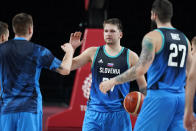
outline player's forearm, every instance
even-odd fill
[[[186,98],[185,105],[185,109],[192,112],[193,108],[193,100],[195,96],[196,86],[196,75],[195,77],[196,71],[195,69],[196,65],[196,61],[193,59],[191,66],[191,68],[187,78],[186,89]]]
[[[135,80],[137,77],[136,72],[136,68],[134,65],[133,67],[129,69],[125,72],[120,75],[117,76],[113,79],[115,79],[115,83],[118,84],[122,84],[122,83]]]
[[[147,83],[144,75],[140,77],[136,80],[137,82],[137,84],[139,88],[139,91],[145,95],[146,95],[147,89]]]
[[[195,90],[194,91],[192,87],[188,87],[187,85],[186,89],[187,87],[186,92],[186,96],[185,105],[185,109],[189,111],[189,112],[193,112],[193,101],[195,93],[194,94]]]
[[[188,78],[187,82],[186,91],[186,96],[185,105],[185,109],[191,112],[193,111],[193,106],[195,94],[196,89],[195,88],[195,83],[196,85],[195,79],[191,78]]]
[[[146,96],[147,92],[147,87],[141,87],[139,88],[139,92],[140,92]]]
[[[73,51],[70,51],[66,52],[65,56],[64,56],[61,64],[59,68],[59,73],[63,75],[69,75],[69,74],[71,70],[72,61],[73,55]]]

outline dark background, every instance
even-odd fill
[[[153,0],[93,0],[89,1],[88,9],[85,8],[85,0],[57,0],[37,1],[29,0],[25,2],[23,1],[19,1],[15,2],[10,0],[8,0],[1,3],[0,12],[0,20],[8,23],[9,25],[10,35],[9,39],[12,39],[14,36],[11,26],[11,21],[14,15],[17,13],[23,12],[31,14],[33,16],[34,24],[34,34],[31,41],[35,42],[48,48],[57,58],[62,59],[64,54],[61,50],[60,45],[64,43],[69,41],[69,36],[71,32],[80,31],[84,32],[84,28],[102,28],[102,21],[107,18],[117,17],[121,19],[124,27],[124,35],[121,41],[121,45],[129,48],[134,51],[139,55],[141,50],[141,41],[143,37],[150,29],[150,11]],[[54,72],[43,69],[40,79],[40,85],[45,105],[65,105],[69,104],[72,88],[74,81],[76,71],[71,72],[70,76],[62,76]],[[172,21],[173,26],[184,32],[190,41],[195,34],[196,36],[196,24],[195,15],[194,4],[188,1],[170,0],[173,4],[174,11],[174,15]],[[137,89],[135,82],[132,83],[133,90]],[[79,55],[80,49],[79,47],[76,51],[75,56]]]

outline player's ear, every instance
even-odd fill
[[[153,11],[151,11],[151,20],[155,20],[157,18],[157,14]]]
[[[123,32],[120,32],[120,38],[124,37],[123,36]]]
[[[0,38],[3,43],[5,39],[5,35],[3,33],[0,37],[2,38]]]
[[[33,32],[33,26],[29,26],[28,31],[29,34],[32,34]]]
[[[158,19],[158,16],[155,12],[155,20]]]

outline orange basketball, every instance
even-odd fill
[[[126,96],[123,103],[124,105],[125,110],[129,113],[133,115],[138,115],[141,109],[141,107],[143,103],[144,98],[145,96],[141,93],[137,91],[132,91],[134,92],[131,92],[128,94]]]

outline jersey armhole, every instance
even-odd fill
[[[162,40],[162,45],[160,49],[158,49],[160,50],[155,53],[158,54],[163,50],[163,49],[165,42],[165,38],[161,30],[157,29],[154,30],[157,31],[161,34]]]
[[[98,47],[94,56],[93,61],[91,66],[91,70],[93,68],[95,60],[96,60],[97,55],[100,48],[101,47]]]
[[[127,60],[128,70],[130,67],[130,61],[129,56],[130,58],[130,51],[131,50],[127,49]]]
[[[187,46],[189,42],[187,41],[189,41],[187,37],[184,35],[184,36],[186,40]]]

